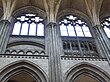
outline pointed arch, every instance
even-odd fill
[[[26,73],[31,76],[37,81],[43,82],[47,82],[48,77],[46,73],[44,73],[46,72],[42,70],[44,69],[42,69],[37,65],[29,61],[25,60],[20,60],[15,62],[14,62],[8,65],[1,70],[0,77],[0,82],[6,82],[12,77],[18,74],[22,73]]]
[[[87,74],[101,82],[108,82],[110,79],[110,75],[100,68],[99,67],[89,63],[83,62],[81,63],[80,63],[70,68],[65,74],[63,78],[64,78],[64,82],[72,82],[73,81],[74,82],[75,79],[82,74]]]
[[[14,16],[12,17],[16,17],[15,18],[20,15],[28,13],[31,13],[36,14],[44,19],[46,18],[46,12],[43,10],[37,7],[33,6],[25,6],[27,7],[23,7],[18,9],[14,11],[12,15]],[[28,10],[28,11],[27,12],[27,10]]]
[[[7,48],[14,46],[21,45],[28,45],[37,46],[43,49],[45,49],[45,45],[43,43],[32,41],[24,41],[20,40],[22,41],[15,41],[8,43]]]
[[[92,22],[89,17],[89,16],[82,12],[74,9],[72,8],[68,8],[66,9],[65,9],[59,12],[57,16],[57,20],[59,20],[63,17],[69,14],[77,16],[82,18],[86,20],[84,21],[86,21],[90,20],[91,21],[87,23],[92,24]]]

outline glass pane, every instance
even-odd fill
[[[105,32],[110,32],[110,29],[109,28],[105,26],[104,28]]]
[[[75,28],[77,35],[77,36],[82,37],[84,37],[81,27],[78,25],[76,25]]]
[[[64,19],[64,23],[66,24],[67,23],[67,19]]]
[[[44,36],[44,25],[41,23],[39,23],[37,29],[37,36]]]
[[[108,38],[110,38],[110,33],[107,33]]]
[[[109,26],[110,24],[109,23],[105,21],[105,25]]]
[[[38,22],[39,22],[39,17],[35,17],[35,21]]]
[[[26,16],[35,16],[35,14],[26,14]]]
[[[81,24],[82,24],[81,20],[78,20],[78,23]]]
[[[21,21],[24,21],[25,20],[25,16],[21,16]]]
[[[77,32],[77,36],[81,37],[85,37],[84,36],[82,32]]]
[[[71,20],[74,20],[78,17],[75,17],[71,15],[70,14],[68,18]]]
[[[105,26],[104,29],[108,37],[109,39],[110,37],[110,29]]]
[[[108,19],[110,22],[110,17]]]
[[[29,35],[36,35],[36,24],[35,23],[32,23],[30,24]]]
[[[92,37],[92,36],[89,29],[86,25],[84,25],[82,27],[86,38],[87,37]]]
[[[14,27],[13,32],[12,34],[15,35],[19,35],[21,26],[21,24],[22,23],[19,22],[15,23]]]
[[[89,28],[85,25],[82,26],[83,30],[84,31],[89,32]]]
[[[68,36],[67,30],[65,25],[63,24],[61,25],[60,26],[61,36]]]
[[[84,32],[86,38],[87,37],[92,37],[91,33],[89,32]]]
[[[76,36],[74,29],[74,27],[70,24],[67,26],[68,30],[69,36]]]
[[[30,25],[26,22],[22,24],[21,35],[27,35],[28,31],[28,26]]]

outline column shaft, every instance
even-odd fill
[[[7,20],[1,20],[0,23],[0,53],[4,53],[9,39],[9,32],[10,22]]]
[[[94,27],[97,35],[97,39],[102,49],[103,53],[106,57],[108,59],[109,65],[110,63],[110,43],[108,38],[105,34],[102,27],[100,26],[102,25],[98,25]]]
[[[62,54],[62,46],[61,37],[59,36],[59,32],[58,27],[56,23],[49,23],[46,28],[45,44],[46,46],[46,54],[49,55],[49,82],[61,82],[61,70],[60,57]]]

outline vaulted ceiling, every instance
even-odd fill
[[[110,0],[103,0],[100,10],[100,16],[103,15],[109,14],[110,17]]]
[[[13,11],[17,10],[18,9],[23,7],[26,7],[26,6],[34,6],[34,7],[37,7],[44,11],[47,13],[47,15],[50,15],[51,17],[53,17],[52,14],[53,13],[53,15],[56,17],[58,13],[59,13],[65,9],[73,9],[83,13],[86,15],[92,18],[93,13],[95,12],[97,14],[97,17],[99,15],[99,16],[105,15],[110,13],[110,0],[16,0],[16,4],[14,8]],[[0,8],[2,8],[3,9],[3,3],[2,3],[3,1],[7,1],[7,0],[0,0]],[[12,1],[12,2],[15,1],[15,0],[9,0],[9,1]]]
[[[17,0],[17,3],[15,9],[16,10],[23,7],[28,6],[34,6],[39,8],[43,10],[45,10],[43,2],[43,0]]]
[[[76,10],[80,11],[86,14],[87,12],[87,10],[86,5],[84,0],[62,0],[59,8],[59,12],[63,10],[63,9],[72,8]]]

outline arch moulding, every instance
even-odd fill
[[[29,14],[27,13],[32,14],[36,14],[38,16],[42,17],[44,20],[46,16],[46,12],[37,7],[31,6],[25,6],[27,7],[23,7],[18,9],[13,12],[12,16],[16,18],[16,17],[24,14]]]
[[[87,23],[90,23],[92,23],[89,16],[82,12],[71,8],[66,8],[68,9],[65,9],[59,12],[57,16],[57,20],[61,20],[59,19],[64,16],[69,14],[77,16],[80,18],[82,18],[87,22],[88,20],[91,21]]]
[[[65,80],[62,82],[74,82],[75,79],[82,74],[86,74],[91,77],[99,81],[100,82],[109,82],[110,80],[110,75],[100,68],[99,67],[89,63],[83,62],[84,63],[80,63],[70,68],[65,74],[63,78]]]
[[[48,82],[48,77],[43,69],[42,69],[37,65],[29,61],[25,60],[19,60],[21,61],[17,61],[6,66],[2,69],[1,68],[0,78],[0,82],[6,82],[12,77],[18,74],[22,73],[26,73],[35,79],[36,81],[41,82]]]

